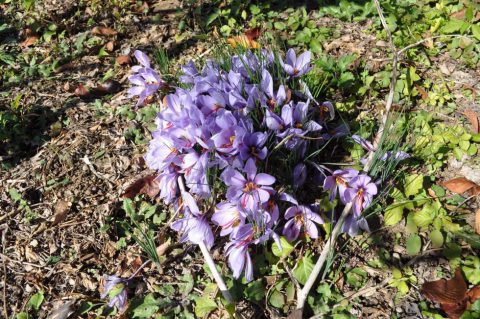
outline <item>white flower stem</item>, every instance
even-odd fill
[[[218,287],[221,292],[227,303],[231,304],[233,303],[233,299],[222,277],[218,271],[211,255],[207,247],[203,241],[199,245],[205,261],[207,264],[211,272]],[[186,192],[185,185],[184,186],[183,176],[178,176],[178,183],[181,193]]]

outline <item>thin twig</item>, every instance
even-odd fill
[[[338,220],[317,261],[303,288],[297,298],[297,312],[303,310],[308,295],[320,272],[323,267],[329,253],[336,243],[337,238],[341,231],[344,222],[353,207],[352,203],[348,203],[344,208],[339,219]],[[377,149],[382,137],[393,102],[395,86],[397,78],[397,73],[398,53],[394,44],[393,41],[392,35],[384,17],[382,9],[378,0],[374,0],[379,16],[388,38],[390,47],[393,54],[393,68],[391,77],[389,94],[387,98],[385,111],[382,118],[378,131],[374,140],[374,147]],[[368,172],[373,162],[374,158],[375,152],[371,152],[364,167],[364,171]]]
[[[233,303],[233,299],[223,279],[218,271],[211,255],[208,249],[203,241],[199,245],[204,258],[213,276],[215,281],[223,296],[228,303]],[[184,186],[183,176],[178,176],[178,183],[180,190],[182,193],[186,192],[185,185]]]

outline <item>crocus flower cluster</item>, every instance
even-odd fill
[[[233,55],[226,61],[209,61],[199,70],[192,61],[182,68],[183,75],[179,79],[179,85],[163,99],[162,108],[156,119],[157,128],[149,145],[145,158],[149,167],[159,172],[160,197],[181,213],[171,227],[182,234],[182,241],[203,242],[210,248],[215,244],[215,234],[228,237],[225,251],[235,278],[239,278],[243,272],[248,281],[253,279],[252,253],[255,246],[272,239],[280,246],[279,233],[291,242],[302,236],[317,238],[320,233],[318,226],[324,222],[319,205],[314,203],[299,203],[297,198],[308,178],[307,151],[317,148],[330,139],[336,139],[350,133],[345,123],[337,127],[331,124],[335,114],[333,106],[330,102],[319,103],[314,99],[302,78],[311,70],[309,51],[298,55],[291,49],[286,54],[285,60],[276,52],[264,50]],[[355,219],[350,221],[348,232],[352,229],[358,229],[357,221],[378,190],[370,178],[353,169],[335,171],[325,179],[323,187],[330,192],[332,202],[338,195],[342,203],[353,203]],[[129,95],[139,96],[138,106],[161,87],[163,82],[152,68],[146,54],[136,51],[135,55],[141,65],[134,68],[135,75],[129,78],[134,85]],[[268,160],[286,153],[294,154],[295,162],[291,167],[271,167]],[[290,185],[279,185],[279,172],[291,171]],[[214,210],[199,209],[213,198],[218,201]],[[187,191],[180,191],[179,178],[184,179]]]

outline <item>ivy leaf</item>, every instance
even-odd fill
[[[273,242],[272,247],[272,253],[277,257],[285,258],[293,251],[294,247],[288,242],[284,236],[280,237],[280,243],[282,247],[282,248],[281,252],[276,242]]]
[[[195,315],[198,317],[203,317],[207,315],[218,307],[214,300],[207,296],[203,296],[205,297],[200,297],[195,300],[196,305],[195,308]]]
[[[314,266],[314,264],[310,256],[307,254],[299,261],[293,271],[293,276],[303,285],[305,284],[308,278],[308,277],[312,271]]]
[[[159,300],[155,299],[154,295],[150,293],[140,300],[140,302],[133,310],[133,318],[151,318],[159,309],[159,304],[160,304]]]
[[[424,175],[414,174],[407,177],[405,183],[405,193],[406,197],[408,197],[412,195],[417,195],[423,188]]]
[[[42,304],[44,300],[44,296],[43,291],[39,291],[30,298],[28,302],[27,306],[32,308],[35,310],[39,310],[41,305]]]
[[[409,255],[414,255],[419,253],[421,248],[421,239],[417,234],[413,234],[409,236],[406,242],[406,246],[407,252]]]

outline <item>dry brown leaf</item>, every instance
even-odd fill
[[[121,196],[124,198],[128,198],[133,199],[137,195],[141,194],[145,194],[153,199],[158,194],[160,190],[158,181],[156,179],[158,175],[156,174],[152,174],[139,179],[129,186]]]
[[[461,10],[453,13],[450,16],[450,17],[461,20],[464,20],[465,18],[466,13],[466,9],[465,8]]]
[[[257,40],[260,36],[262,32],[260,27],[255,27],[257,28],[252,28],[245,31],[245,36],[250,40]]]
[[[121,89],[121,85],[118,81],[112,80],[106,80],[105,83],[97,85],[97,86],[94,90],[94,92],[100,95],[106,94],[110,94],[119,92]]]
[[[472,126],[472,130],[474,134],[480,133],[480,124],[479,119],[475,111],[469,109],[463,112],[465,116],[471,124]]]
[[[68,212],[69,212],[72,205],[72,203],[67,201],[61,200],[60,200],[55,204],[54,211],[54,219],[52,223],[52,226],[54,226],[65,220],[66,217]]]
[[[443,186],[453,193],[462,194],[473,189],[474,188],[479,186],[475,183],[469,180],[464,177],[458,177],[445,182],[441,185]]]
[[[257,49],[260,47],[259,43],[254,40],[252,40],[245,35],[239,35],[241,36],[237,36],[230,38],[228,38],[227,41],[234,49],[238,46],[251,49]]]
[[[159,257],[165,254],[166,251],[170,245],[170,241],[168,240],[157,247],[156,250],[157,254]]]
[[[114,51],[116,46],[116,42],[114,41],[110,41],[105,44],[105,50],[108,52],[112,52]]]
[[[116,58],[116,62],[120,65],[130,65],[132,64],[132,60],[130,56],[128,55],[121,55]]]
[[[475,213],[475,229],[476,233],[480,235],[480,207]]]
[[[20,43],[20,47],[25,48],[27,48],[31,46],[37,42],[39,38],[38,36],[28,36],[24,41]]]
[[[113,29],[108,27],[104,27],[100,26],[101,27],[94,27],[91,31],[91,32],[93,35],[106,36],[113,36],[118,34],[118,32],[117,31]]]
[[[77,88],[75,89],[74,94],[77,96],[81,98],[89,98],[91,95],[89,89],[84,86],[83,84],[79,84]]]

